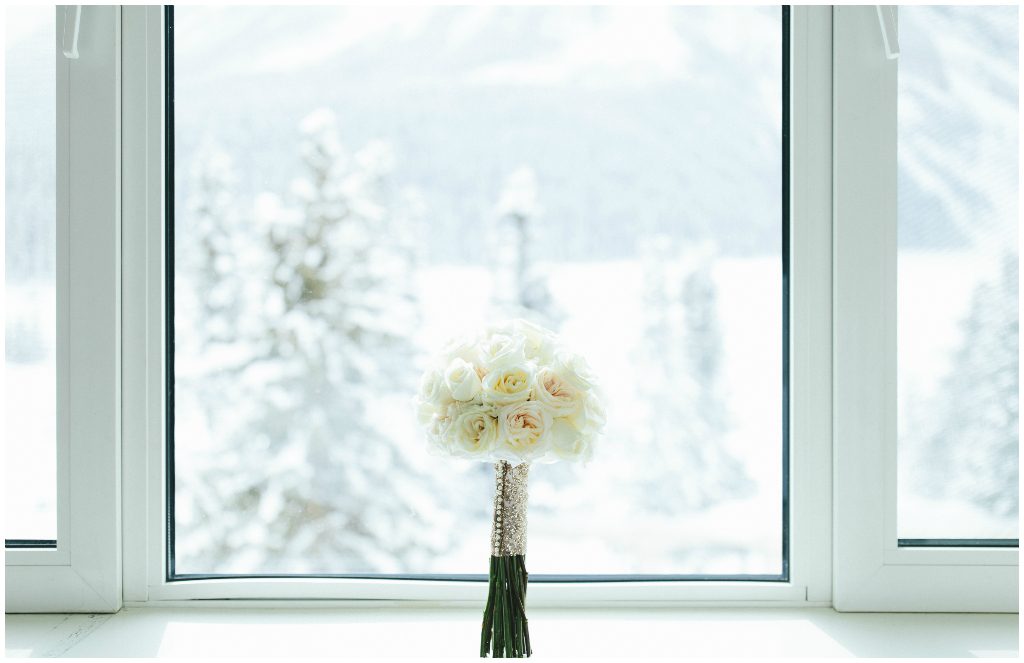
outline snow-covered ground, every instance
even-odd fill
[[[940,476],[926,477],[920,482],[909,480],[913,472],[914,442],[921,442],[911,427],[922,417],[941,421],[943,412],[936,411],[936,401],[942,380],[953,370],[952,359],[963,339],[964,319],[967,315],[972,295],[979,284],[997,279],[1000,262],[981,252],[915,251],[901,250],[898,257],[898,305],[897,419],[899,446],[898,535],[902,538],[1019,538],[1017,516],[999,516],[975,507],[963,498],[952,495],[943,496],[943,489],[928,495],[944,478]],[[909,407],[925,408],[915,413],[917,420],[910,415]],[[973,440],[961,440],[961,444],[973,444]],[[958,472],[969,472],[970,468],[959,468]]]
[[[562,335],[589,359],[606,384],[610,405],[608,433],[593,463],[564,488],[535,490],[530,534],[532,563],[537,572],[613,573],[722,572],[770,573],[779,567],[781,510],[780,289],[778,263],[775,259],[723,259],[715,270],[724,339],[724,375],[734,427],[726,442],[759,487],[749,499],[730,501],[708,511],[665,517],[647,513],[624,497],[609,496],[604,487],[620,482],[615,469],[630,462],[631,431],[636,428],[636,376],[631,351],[640,341],[640,268],[635,262],[562,265],[552,272],[550,283],[569,316]],[[900,386],[914,385],[926,396],[948,369],[948,356],[959,340],[958,321],[965,312],[974,283],[990,271],[990,263],[967,256],[921,253],[901,256],[900,332],[915,342],[901,344]],[[7,502],[22,506],[8,510],[8,535],[29,538],[52,536],[54,482],[53,419],[53,402],[36,395],[53,390],[53,363],[7,364],[7,464]],[[487,312],[490,281],[485,269],[443,266],[421,275],[419,293],[426,314],[417,341],[426,350],[437,347],[449,335],[481,325]],[[1014,525],[957,501],[942,503],[901,491],[901,534],[912,538],[938,520],[955,532],[977,531],[980,523],[990,536],[1010,535]],[[487,521],[466,524],[466,545],[422,572],[462,569],[487,546]],[[400,412],[403,426],[393,422],[392,434],[411,437],[410,453],[421,453],[440,481],[451,470],[448,463],[422,453],[411,418]],[[187,435],[197,422],[179,420],[178,430]],[[452,283],[460,284],[458,301],[448,295]],[[533,474],[538,484],[547,468],[538,466]],[[930,293],[942,293],[940,308]],[[686,480],[686,468],[680,468],[680,480]]]
[[[6,287],[5,320],[7,346],[4,374],[5,399],[4,446],[6,469],[6,517],[5,538],[30,539],[56,539],[56,515],[55,506],[56,484],[56,364],[54,348],[56,324],[55,294],[52,283],[46,283]]]
[[[552,289],[569,314],[563,332],[566,339],[589,359],[607,387],[610,407],[607,434],[592,464],[557,489],[543,480],[550,467],[534,468],[530,538],[531,564],[536,573],[771,573],[779,570],[781,526],[780,280],[777,259],[721,259],[714,272],[723,332],[723,374],[733,426],[725,444],[745,465],[758,490],[751,496],[696,513],[654,514],[637,505],[628,494],[608,491],[623,482],[622,467],[635,468],[637,459],[631,456],[632,433],[637,427],[636,373],[631,351],[640,340],[640,269],[638,263],[626,261],[558,266],[551,274]],[[965,313],[974,283],[990,273],[991,263],[964,254],[901,253],[900,332],[914,342],[901,343],[900,389],[916,388],[925,397],[948,369],[948,356],[959,340],[958,322]],[[35,364],[6,363],[7,537],[52,537],[55,466],[52,354]],[[490,283],[486,270],[461,267],[440,267],[424,272],[418,282],[425,320],[415,339],[426,350],[436,348],[448,335],[481,325],[487,312]],[[912,538],[940,523],[953,535],[1016,536],[1016,521],[992,516],[959,500],[939,501],[900,491],[900,535]],[[474,567],[486,551],[488,522],[483,513],[478,521],[458,524],[464,545],[416,572],[454,572]],[[403,438],[403,446],[441,482],[458,473],[449,461],[427,455],[402,398],[390,404],[389,433]],[[52,312],[52,304],[35,289],[21,296],[15,286],[8,286],[8,321],[13,305],[34,301]],[[198,434],[199,422],[178,419],[181,434]],[[458,300],[450,295],[452,283],[460,284]],[[686,468],[679,468],[680,481],[687,481]],[[52,325],[52,318],[40,320],[44,329]],[[630,478],[642,486],[643,475]]]

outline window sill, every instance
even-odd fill
[[[545,656],[714,656],[957,657],[1018,656],[1018,616],[1014,614],[910,614],[838,613],[826,608],[796,609],[535,609],[530,610],[532,639],[536,650]],[[113,615],[6,615],[6,656],[136,657],[265,656],[293,657],[354,655],[474,657],[478,641],[480,610],[460,608],[282,609],[250,608],[130,608]]]

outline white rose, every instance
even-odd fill
[[[421,381],[419,392],[414,400],[417,420],[434,446],[440,449],[444,449],[443,434],[449,422],[448,408],[454,402],[442,374],[439,370],[430,370],[425,373]]]
[[[502,407],[498,412],[498,428],[500,444],[513,454],[514,459],[527,460],[542,456],[546,453],[549,442],[549,431],[552,420],[550,414],[536,401],[528,401]]]
[[[596,435],[602,431],[606,422],[606,415],[599,391],[594,387],[587,395],[581,408],[566,417],[569,422],[578,430],[587,435]]]
[[[437,450],[447,451],[447,444],[444,436],[449,424],[449,419],[444,415],[435,412],[424,425],[424,429],[428,439]]]
[[[442,349],[439,354],[446,361],[455,358],[459,358],[472,363],[477,357],[477,344],[475,339],[471,337],[460,336],[449,340]]]
[[[462,358],[455,358],[450,363],[444,375],[446,385],[454,399],[458,401],[471,401],[479,395],[482,387],[480,377],[472,364]]]
[[[482,398],[483,402],[502,406],[527,401],[530,397],[533,380],[533,375],[531,367],[523,361],[510,362],[493,367],[484,377],[482,384]]]
[[[580,391],[587,391],[596,384],[596,379],[586,361],[579,355],[568,352],[559,352],[554,363],[553,367],[562,378]]]
[[[548,367],[542,367],[535,373],[533,392],[534,398],[548,408],[554,417],[566,416],[578,410],[587,394],[562,377],[556,370]]]
[[[424,401],[417,397],[414,401],[414,406],[418,422],[422,426],[427,427],[437,412],[437,408],[433,403]]]
[[[450,453],[446,436],[452,420],[452,410],[455,405],[454,401],[440,409],[429,403],[417,400],[417,415],[420,424],[425,433],[427,438],[431,445],[432,450],[446,454]]]
[[[515,327],[514,320],[502,320],[504,321],[492,322],[483,327],[480,331],[481,336],[485,338],[494,335],[498,335],[511,336],[515,334]]]
[[[551,449],[553,455],[562,460],[576,460],[589,461],[593,452],[593,436],[583,433],[575,428],[571,422],[564,418],[558,418],[553,420],[550,433]]]
[[[453,400],[450,390],[447,385],[443,373],[439,370],[434,369],[426,371],[421,380],[418,398],[420,402],[425,403],[432,404],[438,409],[445,407]]]
[[[489,373],[497,366],[511,362],[521,362],[526,360],[524,349],[525,339],[518,335],[510,335],[495,333],[483,337],[478,345],[478,361],[484,372]]]
[[[524,354],[527,359],[536,361],[540,364],[549,364],[553,361],[558,345],[558,340],[554,333],[538,325],[523,319],[515,319],[514,325],[515,332],[524,338]]]
[[[495,447],[498,439],[498,423],[495,417],[495,411],[492,407],[476,403],[463,403],[453,407],[453,416],[446,432],[446,437],[453,455],[471,458],[485,456]]]

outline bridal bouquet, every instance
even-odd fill
[[[585,461],[591,457],[595,440],[603,428],[605,418],[599,390],[583,358],[567,350],[554,333],[521,319],[487,328],[475,337],[452,340],[445,346],[424,375],[416,401],[417,415],[433,450],[445,455],[494,463],[496,475],[488,596],[485,608],[480,650],[481,657],[524,657],[532,654],[525,610],[527,575],[524,559],[526,540],[527,476],[530,462]]]

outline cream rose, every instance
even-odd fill
[[[527,363],[520,361],[498,365],[492,368],[484,377],[482,383],[482,398],[483,402],[501,406],[527,401],[530,397],[533,383],[533,371]]]
[[[459,358],[471,363],[473,363],[477,358],[478,353],[475,339],[471,337],[459,337],[449,341],[442,349],[440,353],[440,357],[453,358]]]
[[[461,403],[453,407],[451,422],[446,431],[446,437],[453,455],[469,458],[485,456],[492,451],[498,440],[498,424],[493,407],[476,403]]]
[[[444,379],[443,375],[440,370],[432,369],[423,374],[419,391],[415,399],[415,410],[419,423],[426,433],[428,438],[438,450],[444,450],[445,446],[443,436],[449,422],[448,409],[454,401]]]
[[[587,435],[591,435],[601,431],[604,427],[606,422],[606,415],[601,398],[594,388],[586,397],[581,408],[565,418],[578,430]]]
[[[417,397],[414,401],[414,406],[417,419],[421,426],[428,427],[433,418],[437,413],[437,408],[433,403],[421,400]]]
[[[506,406],[498,410],[499,442],[513,453],[516,458],[529,459],[541,456],[546,452],[549,441],[548,433],[552,422],[550,414],[536,401],[528,401]]]
[[[485,373],[489,373],[497,366],[508,363],[525,361],[524,346],[526,341],[520,336],[515,336],[498,333],[493,333],[482,338],[478,346],[478,356],[479,364]]]
[[[482,386],[480,377],[471,363],[461,358],[457,357],[449,363],[444,375],[446,385],[454,399],[458,401],[472,401],[480,394]]]
[[[567,418],[553,419],[550,435],[550,441],[551,451],[556,458],[563,460],[579,460],[586,461],[591,458],[593,449],[593,435],[581,433]]]
[[[595,386],[596,380],[589,365],[582,356],[567,352],[560,352],[553,363],[555,369],[563,379],[567,381],[580,391],[588,391]]]
[[[553,333],[535,324],[523,319],[517,319],[513,323],[515,331],[524,339],[524,353],[526,358],[542,365],[549,364],[553,361],[555,349],[557,344],[557,339]]]
[[[418,409],[422,410],[429,407],[435,410],[442,410],[454,400],[441,371],[436,369],[432,369],[424,373],[420,383],[419,393],[417,399]]]
[[[556,417],[570,415],[578,410],[586,396],[586,392],[582,391],[565,379],[554,369],[547,367],[542,367],[535,373],[533,391],[534,398],[545,406]]]

